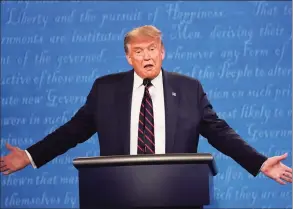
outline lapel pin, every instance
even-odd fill
[[[176,96],[176,93],[174,92],[172,92],[172,96]]]

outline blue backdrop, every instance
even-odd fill
[[[284,162],[291,167],[292,128],[292,2],[228,2],[213,1],[177,2],[173,1],[151,2],[101,2],[15,1],[1,2],[1,106],[1,155],[6,154],[5,142],[24,149],[38,141],[68,120],[84,102],[91,86],[96,78],[103,75],[131,69],[124,56],[123,39],[126,32],[134,27],[147,24],[153,24],[162,30],[167,53],[163,66],[167,71],[173,71],[198,78],[202,83],[216,111],[249,143],[259,151],[269,156],[279,155],[288,152],[290,157]],[[19,172],[9,176],[1,176],[1,208],[75,208],[79,207],[77,170],[72,166],[72,160],[79,156],[99,156],[99,146],[97,135],[89,140],[52,161],[36,171],[30,166]],[[220,153],[201,138],[199,152],[212,152],[220,172],[215,178],[215,204],[210,207],[251,208],[292,208],[291,197],[291,185],[282,186],[262,175],[254,178],[232,160]]]

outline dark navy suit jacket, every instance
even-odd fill
[[[133,70],[129,71],[105,76],[96,79],[89,94],[85,103],[72,118],[72,119],[42,140],[31,146],[27,150],[31,155],[37,167],[40,167],[54,158],[90,138],[93,134],[98,133],[101,156],[118,155],[130,155],[130,124],[131,102],[133,86]],[[174,73],[168,72],[162,69],[164,90],[166,127],[166,153],[196,153],[200,134],[205,137],[212,146],[223,153],[232,158],[254,176],[257,175],[262,164],[267,158],[259,153],[245,142],[225,121],[219,118],[213,110],[200,82],[196,79]]]

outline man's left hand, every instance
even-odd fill
[[[261,172],[265,175],[281,184],[285,185],[287,181],[288,182],[292,183],[292,168],[289,167],[283,164],[281,161],[285,159],[289,155],[286,153],[280,156],[276,156],[268,158],[264,163],[261,169]]]

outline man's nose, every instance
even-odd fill
[[[150,59],[150,55],[148,51],[145,51],[143,57],[145,60],[149,60]]]

